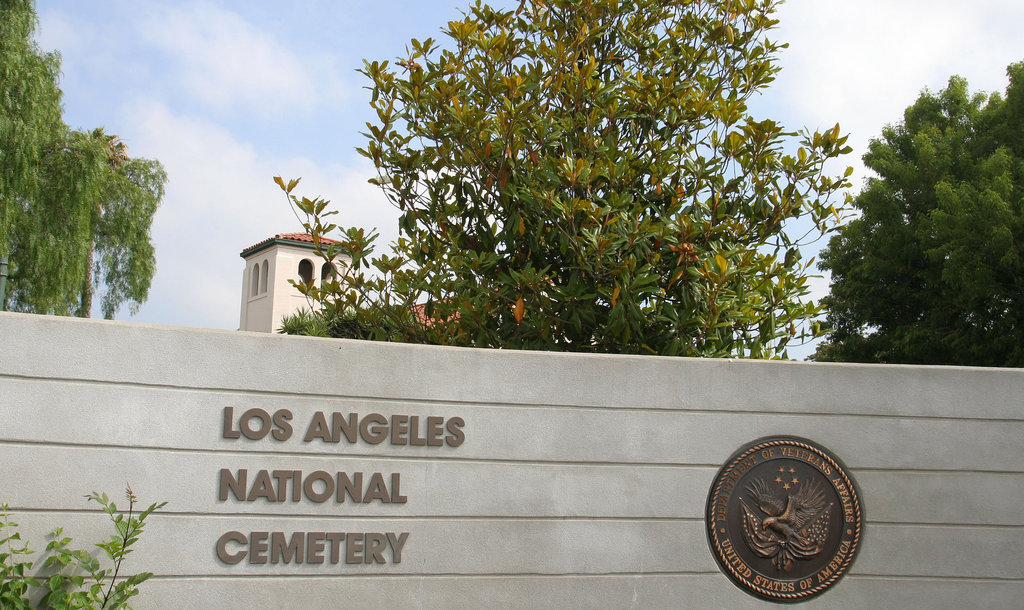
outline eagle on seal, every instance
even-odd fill
[[[758,507],[768,517],[761,519],[741,497],[743,513],[743,536],[749,548],[759,556],[772,559],[773,564],[779,571],[789,571],[792,567],[794,559],[809,560],[820,553],[828,536],[832,503],[826,504],[824,491],[813,481],[805,484],[783,501],[771,492],[767,483],[758,478],[746,489]]]

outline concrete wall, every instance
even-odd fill
[[[843,460],[860,487],[866,522],[861,552],[846,577],[809,607],[1015,607],[1024,596],[1024,370],[843,365],[490,351],[327,340],[5,314],[0,315],[0,502],[8,503],[36,549],[45,546],[45,533],[60,524],[83,545],[106,534],[105,518],[81,496],[96,489],[115,495],[129,482],[144,504],[164,499],[169,505],[153,517],[126,570],[156,572],[133,605],[137,608],[530,607],[759,607],[769,605],[743,593],[720,572],[708,548],[702,517],[714,474],[738,447],[765,435],[795,435],[815,440]],[[216,542],[228,531],[408,532],[399,564],[385,551],[385,564],[226,564],[217,557]],[[283,470],[399,473],[404,502],[325,503],[219,500],[221,470]],[[303,441],[307,425],[318,411],[464,419],[464,441],[458,447]],[[224,438],[224,410],[290,410],[294,434],[285,440]]]

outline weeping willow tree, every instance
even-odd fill
[[[0,103],[4,108],[0,121],[0,264],[6,263],[6,290],[0,290],[0,309],[89,317],[96,294],[101,293],[101,312],[110,319],[126,303],[134,312],[146,298],[155,269],[155,256],[149,235],[152,219],[162,197],[166,174],[158,161],[129,158],[126,145],[116,136],[106,134],[102,128],[84,132],[70,129],[61,119],[60,54],[42,52],[32,39],[37,21],[33,0],[0,0]]]
[[[36,21],[32,2],[25,0],[0,0],[0,108],[0,242],[0,310],[4,306],[3,292],[15,223],[25,215],[24,203],[38,188],[38,170],[43,150],[51,136],[61,125],[61,93],[57,85],[61,57],[56,53],[42,53],[32,39]]]

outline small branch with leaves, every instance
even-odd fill
[[[106,553],[113,567],[102,568],[99,559],[85,550],[71,548],[72,538],[64,535],[63,528],[56,528],[46,548],[48,555],[42,565],[41,575],[37,578],[28,575],[34,566],[34,562],[19,560],[32,553],[27,543],[21,543],[20,533],[16,529],[18,524],[10,521],[7,504],[0,506],[0,608],[30,609],[30,590],[42,588],[45,592],[39,600],[39,607],[59,609],[83,608],[104,610],[129,608],[127,601],[138,593],[138,585],[152,577],[152,572],[143,572],[118,580],[123,562],[141,536],[147,518],[155,511],[165,506],[165,502],[152,504],[140,513],[134,512],[138,499],[128,485],[125,491],[129,504],[127,513],[122,513],[106,494],[94,492],[85,496],[88,500],[97,502],[110,517],[116,531],[107,541],[95,544]]]

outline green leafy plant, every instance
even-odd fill
[[[373,256],[375,234],[333,224],[326,200],[295,196],[296,180],[274,179],[306,219],[305,226],[327,260],[344,253],[352,263],[332,281],[299,286],[315,303],[318,316],[353,310],[372,339],[483,347],[692,356],[785,357],[788,344],[819,332],[809,323],[822,309],[807,298],[809,262],[801,260],[800,245],[833,231],[843,216],[848,175],[828,176],[824,164],[850,151],[839,127],[797,135],[773,120],[752,115],[746,103],[774,80],[779,43],[769,39],[777,1],[651,0],[523,0],[515,10],[499,10],[477,1],[443,30],[444,40],[412,40],[405,56],[394,62],[366,61],[363,68],[375,113],[360,152],[374,163],[378,175],[372,180],[401,212],[394,255]]]
[[[20,533],[16,529],[18,524],[10,520],[7,503],[0,506],[0,607],[17,609],[30,608],[27,598],[29,587],[38,587],[40,584],[38,580],[27,575],[34,564],[30,561],[19,561],[32,552],[27,543],[21,541]]]
[[[56,528],[46,549],[49,554],[43,562],[42,577],[36,578],[27,575],[34,565],[32,561],[18,561],[31,552],[27,543],[22,543],[16,528],[18,524],[10,521],[6,503],[0,513],[0,601],[4,608],[30,608],[30,589],[40,588],[45,591],[40,600],[39,608],[68,609],[112,609],[129,608],[127,601],[138,593],[138,585],[152,577],[152,572],[143,572],[118,579],[123,562],[141,535],[147,518],[150,514],[166,505],[166,502],[154,503],[140,513],[135,512],[137,498],[129,486],[125,492],[129,505],[126,513],[119,512],[115,503],[104,493],[92,493],[85,496],[88,500],[97,502],[110,517],[115,532],[108,540],[95,544],[104,552],[112,565],[101,568],[101,561],[88,552],[70,547],[72,539],[64,534],[62,528]]]
[[[281,325],[278,332],[282,334],[310,336],[317,337],[329,337],[327,320],[324,317],[315,315],[309,310],[305,308],[301,308],[294,313],[284,316],[281,321]]]
[[[379,338],[387,339],[399,336],[399,330],[386,320],[379,321],[371,327],[364,316],[353,308],[337,309],[330,309],[326,312],[316,313],[305,308],[301,308],[294,313],[283,317],[278,332],[282,334],[332,338],[365,339]]]
[[[903,121],[886,126],[879,138],[872,140],[863,162],[874,172],[853,204],[860,214],[821,252],[822,268],[832,273],[831,294],[824,299],[829,311],[827,322],[833,331],[812,358],[824,361],[1024,367],[1024,145],[1024,61],[1007,67],[1009,82],[1004,94],[972,94],[965,79],[953,76],[944,89],[936,92],[925,90],[903,114]]]

